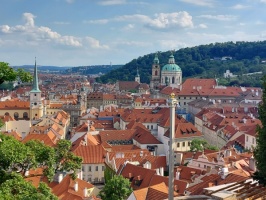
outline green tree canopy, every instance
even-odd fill
[[[55,148],[50,147],[39,141],[32,140],[24,144],[16,140],[12,137],[4,135],[0,133],[0,140],[1,138],[0,147],[0,170],[7,174],[14,172],[18,172],[25,175],[28,170],[40,167],[44,169],[44,176],[47,176],[48,179],[51,180],[57,171],[62,171],[73,172],[70,174],[73,179],[75,179],[77,175],[77,171],[81,168],[82,158],[74,155],[71,151],[70,153],[71,142],[66,140],[60,140]],[[1,176],[0,179],[1,182]]]
[[[32,75],[28,72],[26,72],[22,69],[18,69],[17,71],[10,67],[8,63],[4,62],[0,62],[0,84],[1,84],[5,81],[13,81],[18,80],[22,82],[31,82],[33,79]]]
[[[132,192],[134,190],[130,187],[130,183],[128,179],[123,178],[123,176],[119,175],[120,176],[115,175],[112,179],[107,182],[104,187],[101,191],[99,195],[104,200],[123,200],[127,198]]]
[[[203,151],[205,149],[216,150],[220,150],[217,147],[209,144],[208,143],[206,140],[202,139],[193,139],[190,146],[190,150],[193,151]]]
[[[20,200],[36,200],[34,199],[43,200],[57,200],[58,198],[53,194],[52,194],[50,189],[47,185],[46,183],[41,182],[38,187],[39,188],[36,188],[29,182],[25,180],[24,179],[20,174],[14,173],[12,173],[4,177],[7,179],[0,183],[0,199],[11,200],[15,200],[13,199]]]
[[[256,142],[257,144],[254,153],[254,158],[255,156],[257,170],[254,175],[254,178],[258,180],[261,184],[266,185],[266,138],[266,76],[264,76],[263,79],[263,89],[262,102],[259,106],[259,119],[261,120],[262,126],[257,126],[257,137]]]

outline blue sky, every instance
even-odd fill
[[[0,13],[0,61],[7,62],[12,66],[16,65],[33,64],[36,55],[38,65],[76,66],[100,64],[124,64],[140,56],[159,51],[165,51],[218,42],[237,41],[261,41],[266,39],[266,0],[140,0],[20,0],[1,0]]]

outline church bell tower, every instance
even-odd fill
[[[36,57],[35,60],[34,72],[33,83],[33,87],[31,91],[30,92],[30,119],[37,119],[43,116],[43,105],[41,97],[41,92],[39,88],[38,81],[38,75],[36,61]]]

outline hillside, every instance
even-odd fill
[[[217,78],[222,77],[224,72],[229,69],[232,72],[240,77],[243,74],[262,71],[266,75],[266,41],[262,41],[258,42],[231,42],[202,45],[190,48],[184,48],[174,52],[175,62],[181,67],[184,79],[188,77]],[[151,68],[155,54],[156,53],[150,53],[152,54],[145,55],[131,61],[120,68],[112,71],[98,78],[97,81],[102,83],[113,82],[117,80],[121,80],[130,81],[134,79],[138,67],[142,83],[149,83],[151,76]],[[169,55],[172,53],[169,51],[165,52],[158,52],[158,58],[159,58],[161,67],[167,64]],[[245,83],[244,86],[259,86],[260,84],[248,79],[241,81],[243,82],[248,81],[251,83]],[[257,76],[254,80],[259,80]]]

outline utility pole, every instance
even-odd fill
[[[170,97],[168,101],[169,106],[170,110],[170,129],[169,142],[170,140],[169,147],[169,182],[168,186],[169,190],[168,198],[169,200],[173,200],[174,196],[174,152],[175,146],[174,148],[175,141],[174,143],[175,137],[175,108],[177,104],[178,103],[174,93],[171,93]]]

